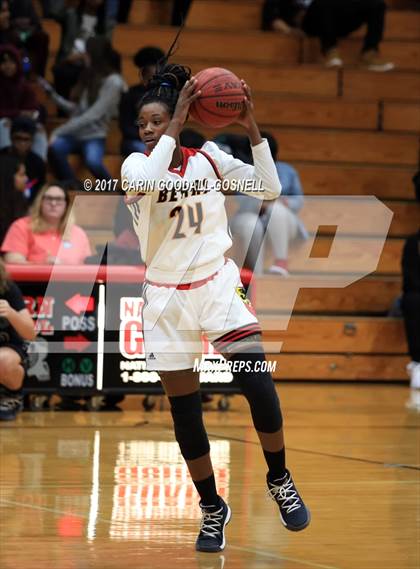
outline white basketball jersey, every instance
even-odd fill
[[[254,166],[247,165],[220,150],[215,143],[206,142],[201,149],[182,148],[183,160],[179,169],[169,168],[176,143],[172,137],[163,135],[149,156],[139,153],[133,153],[123,163],[121,174],[124,190],[131,190],[126,200],[133,218],[133,224],[140,241],[141,253],[147,267],[146,276],[148,280],[166,284],[190,283],[207,277],[221,268],[224,263],[224,253],[232,244],[224,205],[225,197],[220,189],[221,183],[239,184],[239,180],[249,180],[247,194],[262,199],[276,199],[280,193],[281,188],[276,169],[266,141],[253,148]],[[145,195],[132,197],[135,190],[146,190]]]

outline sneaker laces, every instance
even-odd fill
[[[269,486],[268,494],[272,499],[278,503],[280,502],[280,507],[286,510],[287,514],[289,514],[294,511],[301,507],[301,501],[294,486],[290,476],[288,476],[285,481],[281,484],[276,484],[270,481]]]
[[[209,537],[215,538],[219,536],[221,532],[221,525],[223,518],[223,506],[220,509],[214,512],[209,512],[204,509],[202,509],[203,516],[201,521],[200,532],[201,533]]]
[[[18,398],[9,397],[5,397],[0,400],[0,408],[9,410],[17,407],[21,404],[21,400]]]

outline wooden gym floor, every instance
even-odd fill
[[[15,423],[1,425],[0,566],[4,569],[175,569],[417,569],[419,565],[419,413],[407,407],[410,391],[403,385],[295,384],[282,384],[280,391],[287,428],[288,463],[312,514],[312,525],[297,535],[282,528],[275,504],[265,497],[265,465],[242,397],[234,396],[230,412],[219,413],[213,404],[205,415],[211,442],[219,490],[232,506],[233,516],[227,531],[227,546],[223,554],[196,554],[193,547],[199,521],[198,501],[172,436],[170,416],[166,408],[149,413],[140,411],[140,397],[126,398],[123,413],[24,412]]]

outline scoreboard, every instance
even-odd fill
[[[132,394],[159,394],[163,391],[158,373],[146,369],[142,322],[144,267],[122,266],[48,266],[8,265],[7,270],[22,292],[26,306],[35,322],[38,333],[36,340],[28,344],[29,366],[24,384],[24,392],[38,394],[55,393],[82,396],[89,396],[111,393]],[[229,370],[227,363],[203,335],[202,341],[203,347],[200,376],[203,391],[226,394],[239,392],[239,388]]]

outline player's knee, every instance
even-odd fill
[[[288,217],[290,214],[290,210],[282,203],[278,201],[277,201],[273,204],[271,212],[271,218],[274,218],[275,221],[286,221]]]
[[[13,358],[8,354],[4,354],[0,352],[0,383],[10,389],[15,390],[20,388],[23,382],[24,372],[22,366]]]
[[[17,365],[15,361],[10,357],[9,353],[6,353],[1,350],[0,351],[0,383],[2,379],[2,378],[9,375],[13,372],[13,368]]]
[[[0,376],[0,383],[10,390],[14,391],[18,390],[22,387],[24,376],[24,372],[22,366],[17,366],[10,374],[4,377]]]
[[[174,425],[175,435],[180,447],[183,457],[187,460],[194,460],[206,454],[210,451],[210,447],[203,421],[202,413],[201,396],[199,391],[186,395],[169,397]]]
[[[0,381],[1,383],[1,378],[4,373],[7,366],[7,361],[3,356],[0,349]]]
[[[239,237],[243,237],[252,236],[256,231],[257,235],[261,231],[263,231],[261,223],[259,219],[258,213],[248,212],[244,212],[236,215],[232,220],[230,225],[233,233]]]
[[[254,342],[246,350],[244,345],[244,350],[229,355],[233,370],[238,369],[233,374],[238,381],[242,392],[249,403],[255,428],[260,432],[269,433],[274,433],[281,429],[283,422],[279,400],[271,374],[266,370],[264,349],[261,344]]]

